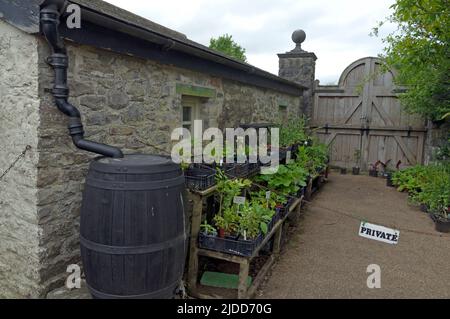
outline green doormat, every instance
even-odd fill
[[[205,286],[220,288],[233,289],[238,289],[239,281],[239,276],[237,275],[221,273],[213,272],[205,272],[202,277],[200,283]],[[248,275],[247,282],[248,287],[250,287],[252,283],[252,278]]]

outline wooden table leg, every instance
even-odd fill
[[[308,184],[305,196],[305,199],[308,201],[310,201],[312,196],[312,191],[313,179],[311,178]]]
[[[188,281],[188,290],[193,293],[197,292],[198,263],[198,252],[197,241],[200,230],[202,214],[203,206],[203,198],[197,195],[193,196],[194,203],[193,208],[193,212],[191,224],[191,230],[189,258]]]
[[[283,228],[284,224],[282,225],[281,225],[277,231],[274,236],[273,250],[273,254],[275,255],[279,255],[281,250],[281,245]]]
[[[249,266],[250,268],[249,260],[244,260],[240,265],[239,279],[238,294],[238,299],[248,299],[248,293],[247,295],[248,289],[248,284]]]

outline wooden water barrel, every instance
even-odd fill
[[[170,158],[147,155],[128,155],[121,159],[99,158],[92,162],[86,181],[81,212],[80,229],[81,252],[86,281],[93,297],[101,299],[164,299],[173,297],[182,280],[186,254],[185,218],[183,201],[184,191],[184,178],[180,166],[173,163]]]

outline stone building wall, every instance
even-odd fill
[[[300,108],[302,99],[299,97],[292,96],[265,89],[256,89],[253,87],[242,85],[236,82],[225,80],[223,82],[223,90],[225,95],[222,108],[222,112],[219,115],[219,125],[221,128],[226,127],[237,127],[241,124],[250,123],[276,123],[289,118],[301,117],[302,113]]]
[[[38,70],[37,39],[0,20],[0,135],[0,177],[5,172],[22,152],[29,146],[30,148],[11,170],[0,181],[0,298],[32,297],[40,294],[39,275],[38,268],[33,266],[39,263],[40,255],[39,240],[40,232],[37,215],[37,172],[38,154],[37,150],[38,142],[37,129],[39,122]]]
[[[280,117],[280,104],[289,115],[299,115],[300,98],[211,76],[97,49],[68,43],[69,69],[70,101],[80,109],[85,126],[86,138],[120,147],[127,153],[160,153],[153,145],[170,152],[171,148],[170,136],[173,129],[181,126],[182,106],[182,94],[188,92],[191,85],[212,94],[201,98],[202,118],[206,120],[205,126],[233,127],[241,123],[274,121]],[[93,159],[94,155],[75,149],[67,132],[67,118],[56,109],[52,97],[46,90],[52,87],[53,72],[44,62],[50,51],[41,38],[39,48],[39,94],[40,98],[39,155],[37,186],[37,211],[40,228],[40,254],[39,267],[41,285],[47,291],[59,285],[67,275],[65,271],[69,264],[80,262],[79,241],[79,217],[82,189],[89,162]]]

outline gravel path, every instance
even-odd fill
[[[439,237],[439,233],[434,230],[434,224],[429,217],[418,209],[407,204],[407,195],[385,186],[385,180],[366,176],[342,176],[335,173],[330,176],[330,180],[315,197],[300,220],[298,227],[290,238],[279,261],[274,267],[271,275],[259,294],[260,298],[450,298],[450,237]],[[397,227],[400,231],[399,244],[395,246],[363,238],[358,236],[360,221],[322,208],[330,208],[350,214],[360,216],[369,222],[388,227]],[[381,268],[381,289],[368,289],[366,268],[372,264],[378,264]],[[401,229],[405,229],[434,234],[428,235],[409,232]]]

